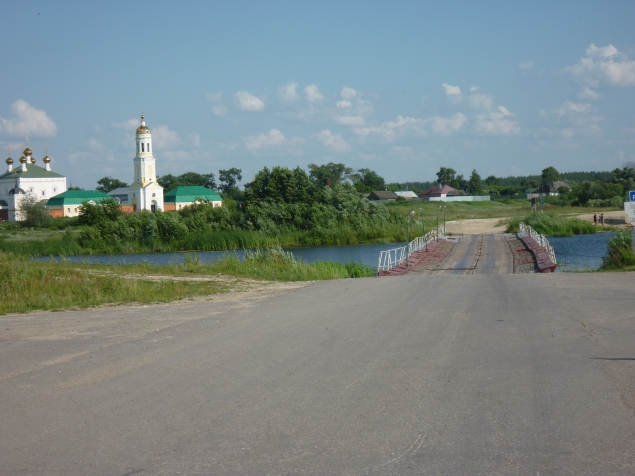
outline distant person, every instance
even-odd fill
[[[605,214],[601,213],[600,218],[601,225],[604,226],[604,215]]]
[[[596,225],[597,227],[598,217],[596,212],[593,216],[593,221],[594,225]]]

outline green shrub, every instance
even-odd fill
[[[630,266],[635,266],[635,250],[632,249],[632,239],[630,231],[618,231],[614,237],[608,240],[608,252],[600,268],[603,270],[608,270],[621,269]]]

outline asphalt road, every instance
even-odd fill
[[[0,475],[190,475],[221,474],[472,475],[635,474],[635,321],[632,274],[480,275],[476,274],[374,278],[316,283],[265,299],[250,297],[238,303],[209,301],[134,308],[112,308],[77,312],[0,316]]]

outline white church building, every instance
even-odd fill
[[[137,128],[135,136],[136,146],[136,154],[133,160],[134,168],[134,181],[128,188],[119,188],[108,193],[114,197],[123,205],[133,205],[133,211],[147,210],[154,211],[159,209],[164,210],[163,189],[157,182],[156,167],[155,157],[152,154],[153,149],[151,131],[146,125],[144,114],[141,117],[141,125]]]
[[[32,150],[27,146],[19,160],[20,166],[13,167],[13,160],[10,156],[6,159],[7,169],[0,177],[0,221],[19,221],[25,219],[20,212],[20,204],[27,195],[35,196],[39,201],[46,200],[67,190],[66,177],[52,171],[50,165],[51,160],[47,153],[43,159],[44,167],[36,165],[36,161],[32,156]]]

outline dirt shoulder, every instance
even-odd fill
[[[448,233],[457,234],[491,234],[504,233],[506,228],[505,222],[508,218],[503,217],[501,218],[471,219],[448,221],[446,227]],[[623,211],[611,211],[609,212],[604,212],[605,224],[615,226],[625,226],[625,216]],[[578,218],[587,221],[592,222],[594,213],[583,213],[581,214],[574,214],[568,216]]]

